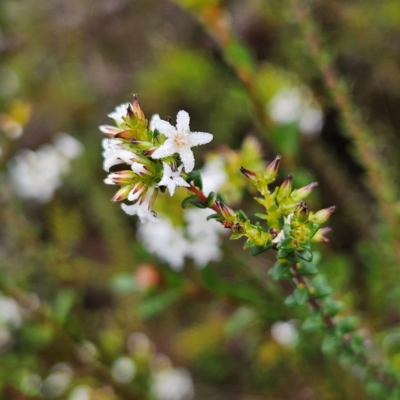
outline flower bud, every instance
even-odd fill
[[[133,171],[125,170],[124,171],[120,171],[114,172],[108,175],[108,178],[114,182],[115,184],[122,185],[126,185],[130,183],[135,176],[135,174]]]
[[[139,119],[144,120],[145,118],[145,116],[140,106],[137,95],[135,93],[133,96],[133,103],[132,101],[133,107],[133,111]]]
[[[325,243],[329,242],[329,239],[324,236],[325,235],[330,232],[331,232],[332,229],[329,227],[325,227],[320,229],[319,229],[313,237],[312,240],[314,242],[325,242]]]
[[[302,202],[299,206],[295,213],[294,217],[297,222],[301,224],[303,224],[307,222],[309,217],[309,211],[306,203]]]
[[[314,188],[318,186],[318,182],[314,182],[310,184],[294,191],[292,192],[291,196],[293,200],[297,202],[300,201],[304,200],[313,190]]]
[[[134,202],[132,201],[136,201],[147,189],[146,185],[144,183],[140,182],[136,184],[135,184],[132,189],[129,193],[128,196],[128,200]]]
[[[282,157],[278,155],[268,166],[264,173],[263,172],[263,177],[266,181],[270,183],[271,182],[274,180],[277,174],[279,167],[281,158]]]
[[[230,208],[221,201],[217,200],[215,202],[225,220],[232,221],[233,221],[236,215],[236,213]]]
[[[113,202],[121,201],[127,198],[130,191],[131,191],[132,187],[131,185],[127,185],[125,186],[124,186],[119,189],[111,200]]]
[[[292,182],[293,178],[292,175],[288,175],[288,176],[282,184],[279,189],[279,191],[278,193],[280,197],[288,197],[290,194],[292,190]]]
[[[335,206],[331,206],[331,207],[324,209],[320,210],[311,216],[310,219],[314,222],[319,223],[317,224],[322,224],[327,221],[335,210],[336,208]]]
[[[259,179],[259,175],[254,172],[247,169],[243,167],[240,167],[240,172],[254,185],[256,185]]]

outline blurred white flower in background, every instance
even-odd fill
[[[12,346],[14,342],[13,331],[17,330],[21,326],[22,322],[22,313],[20,308],[17,302],[13,298],[5,296],[0,292],[0,351],[4,351],[8,350]]]
[[[63,363],[59,363],[53,367],[50,374],[46,378],[43,383],[42,390],[44,397],[54,398],[59,396],[63,394],[67,389],[72,379],[73,371],[69,364]]]
[[[213,220],[207,221],[207,217],[215,212],[208,209],[188,208],[183,211],[183,217],[187,224],[183,227],[177,227],[165,216],[156,224],[140,224],[138,227],[138,237],[144,244],[149,252],[156,255],[159,259],[165,262],[173,269],[177,271],[183,270],[184,262],[186,257],[192,258],[198,267],[204,267],[211,261],[217,261],[222,257],[221,247],[221,237],[225,230],[219,223]],[[224,161],[218,156],[207,161],[201,172],[203,184],[203,192],[206,196],[212,191],[217,192],[222,185],[227,181],[227,175],[224,171]]]
[[[184,236],[183,229],[178,227],[174,227],[169,219],[164,217],[156,224],[151,223],[147,224],[140,224],[138,227],[138,236],[150,253],[154,254],[163,261],[170,265],[173,270],[182,270],[184,263],[184,259],[187,254],[188,248],[188,242]]]
[[[113,378],[115,382],[122,384],[127,384],[132,381],[135,375],[136,371],[136,367],[132,359],[128,357],[120,357],[113,362],[111,369],[111,373]]]
[[[83,153],[83,147],[81,143],[68,134],[60,133],[54,138],[54,145],[50,144],[42,145],[38,150],[34,151],[26,149],[22,150],[12,159],[8,162],[9,179],[12,186],[17,195],[22,198],[35,200],[42,203],[45,203],[51,200],[55,191],[62,185],[62,176],[68,172],[70,167],[70,161]]]
[[[297,343],[299,334],[294,322],[295,321],[288,321],[286,322],[282,321],[278,321],[273,324],[271,328],[271,335],[274,340],[281,345],[285,347],[294,347]]]
[[[91,389],[89,386],[85,385],[79,385],[73,389],[69,395],[68,400],[90,400],[91,398]]]
[[[170,368],[155,372],[153,375],[153,381],[151,387],[151,392],[157,400],[191,400],[194,396],[194,389],[191,377],[188,371],[182,368]]]
[[[309,136],[316,136],[321,132],[323,125],[323,114],[320,105],[314,100],[310,89],[305,86],[298,86],[300,87],[281,89],[270,101],[268,107],[269,114],[272,120],[279,124],[288,124],[296,122],[302,134]]]

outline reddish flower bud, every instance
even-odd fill
[[[236,215],[236,213],[230,208],[221,201],[217,200],[215,202],[225,220],[232,221],[233,221]]]
[[[281,157],[279,154],[268,166],[264,173],[263,172],[263,176],[267,181],[268,182],[272,182],[275,178],[277,174],[279,167],[281,159]]]
[[[331,207],[324,209],[320,210],[311,216],[311,220],[319,224],[321,224],[327,221],[335,210],[336,208],[335,206],[331,206]]]
[[[256,185],[259,179],[259,175],[254,172],[247,169],[243,167],[240,167],[240,172],[254,185]]]
[[[285,197],[289,196],[292,190],[292,182],[293,178],[292,175],[289,175],[282,184],[279,189],[279,196],[281,197]]]
[[[291,196],[293,200],[297,202],[300,201],[304,200],[312,192],[314,188],[318,186],[318,182],[314,182],[310,184],[294,191],[292,192]]]
[[[144,120],[145,118],[145,116],[140,106],[137,95],[135,93],[133,96],[133,101],[132,103],[133,107],[133,111],[139,119]]]
[[[301,224],[303,224],[307,222],[309,217],[309,211],[306,203],[302,202],[303,203],[300,203],[298,208],[295,213],[294,218],[295,216],[295,220]]]
[[[132,186],[128,185],[121,187],[121,189],[119,189],[111,200],[113,202],[121,201],[127,198],[128,195],[132,188]]]

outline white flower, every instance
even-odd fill
[[[21,312],[17,302],[13,298],[4,296],[0,292],[0,326],[5,326],[11,328],[18,328],[21,326],[22,320]]]
[[[115,360],[113,364],[111,369],[111,373],[113,378],[117,383],[126,384],[130,382],[136,374],[136,367],[133,361],[128,357],[120,357]]]
[[[272,98],[269,104],[269,113],[272,119],[279,124],[286,124],[296,122],[301,132],[305,135],[314,136],[319,134],[323,126],[323,114],[320,105],[315,101],[309,88],[305,86],[301,86],[288,89],[287,88],[280,91]]]
[[[141,197],[136,203],[132,205],[128,205],[123,203],[121,204],[121,208],[129,215],[137,215],[142,223],[153,222],[159,222],[160,220],[152,209],[152,205],[154,198],[155,193],[154,192],[155,188],[149,188],[146,193],[145,198]]]
[[[272,243],[278,243],[284,239],[285,237],[283,228],[279,233],[272,241]],[[285,219],[285,224],[291,224],[291,221],[294,215],[294,213],[290,213]]]
[[[166,186],[168,189],[171,196],[173,196],[176,187],[178,186],[189,187],[190,185],[180,176],[183,166],[183,165],[179,166],[177,170],[173,170],[167,163],[163,162],[163,176],[161,180],[156,186]]]
[[[70,136],[64,134],[55,139],[55,145],[47,144],[43,145],[36,151],[26,149],[19,151],[16,155],[8,164],[10,181],[17,195],[22,198],[33,199],[43,203],[50,201],[56,189],[60,187],[62,183],[62,175],[69,171],[70,159],[78,156],[82,151],[82,145]]]
[[[141,225],[138,228],[138,236],[143,242],[149,252],[154,254],[162,260],[171,266],[171,268],[177,271],[182,269],[184,264],[184,259],[189,249],[189,244],[183,233],[183,229],[173,226],[172,224],[167,218],[163,218],[157,225],[153,224]]]
[[[224,183],[227,182],[228,177],[224,170],[224,161],[220,156],[216,156],[206,162],[204,166],[201,171],[201,174],[203,186],[203,192],[207,197],[211,191],[217,192]]]
[[[162,119],[160,118],[159,114],[153,114],[150,120],[149,125],[149,130],[154,131],[154,125],[155,121],[158,121]]]
[[[72,159],[79,157],[83,153],[84,149],[82,144],[77,140],[68,134],[66,133],[60,133],[55,137],[54,144],[55,148],[67,158]]]
[[[189,114],[182,110],[177,113],[177,124],[175,129],[169,122],[162,120],[155,120],[153,123],[153,127],[165,135],[168,139],[152,154],[152,158],[158,159],[170,156],[176,153],[178,153],[183,164],[186,172],[191,172],[194,167],[194,156],[191,147],[205,144],[210,142],[213,137],[210,133],[198,132],[190,132],[189,124],[190,120]]]
[[[297,344],[298,336],[298,332],[293,322],[289,321],[288,322],[278,321],[272,325],[271,330],[271,335],[275,341],[283,346],[288,347],[292,347]]]
[[[192,380],[188,370],[181,368],[177,368],[173,369],[165,369],[154,374],[153,378],[153,382],[151,387],[151,391],[157,400],[191,400],[194,395],[194,390]]]
[[[215,213],[211,210],[194,208],[184,210],[184,217],[187,223],[187,232],[190,244],[188,254],[194,261],[198,267],[204,267],[211,261],[218,261],[221,257],[221,234],[225,232],[224,228],[219,223],[214,220],[206,220],[209,215]]]
[[[90,400],[91,398],[91,390],[89,386],[85,385],[79,385],[73,389],[69,395],[68,400]]]
[[[122,118],[127,116],[127,113],[128,107],[131,107],[131,103],[127,102],[128,103],[124,103],[118,106],[116,106],[115,110],[107,115],[109,117],[115,120],[117,124],[120,124],[124,122]]]
[[[124,149],[121,140],[112,138],[106,138],[102,140],[102,145],[104,150],[102,154],[104,159],[103,165],[104,171],[108,171],[112,166],[124,163],[128,164],[133,166],[137,159],[138,158],[136,154],[126,149]]]

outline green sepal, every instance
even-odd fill
[[[268,250],[272,247],[273,244],[271,243],[269,243],[263,246],[258,246],[256,245],[252,247],[250,252],[251,256],[255,256],[264,252]]]
[[[306,249],[302,251],[296,250],[295,252],[296,256],[297,256],[303,260],[308,261],[306,262],[311,262],[313,257],[312,253],[307,249]]]
[[[188,204],[191,204],[195,206],[195,207],[202,208],[202,209],[207,208],[198,198],[196,195],[195,195],[185,198],[182,202],[182,208],[186,208]]]
[[[160,132],[156,129],[155,128],[152,134],[153,139],[156,140],[157,140],[160,135]],[[149,129],[148,132],[151,132]],[[147,136],[149,136],[148,133]]]
[[[324,326],[323,322],[319,313],[314,313],[311,315],[303,322],[302,327],[303,330],[308,332],[312,332],[321,330]]]
[[[340,345],[340,338],[331,335],[326,337],[325,337],[322,343],[321,348],[321,349],[324,354],[331,355],[335,353]]]
[[[297,267],[296,269],[299,275],[314,275],[318,274],[319,271],[317,267],[313,264],[309,262],[302,260],[300,262],[300,267]]]
[[[315,291],[313,295],[313,298],[318,298],[325,297],[332,293],[332,289],[326,282],[323,276],[319,275],[313,279],[312,284]]]
[[[242,236],[243,238],[243,234],[239,233],[232,233],[232,234],[229,239],[232,240],[237,240],[241,238]],[[250,248],[251,246],[246,247],[246,243],[244,247],[246,250],[246,248]]]
[[[268,273],[272,278],[275,282],[279,280],[289,271],[290,265],[289,263],[277,261],[274,265],[269,271]]]
[[[187,181],[189,182],[193,181],[194,185],[200,189],[201,191],[203,186],[200,171],[196,170],[194,170],[188,174]]]
[[[302,305],[307,301],[308,295],[308,290],[306,287],[302,287],[302,288],[297,287],[293,292],[294,298],[297,304]]]
[[[248,221],[249,219],[246,214],[245,214],[243,210],[239,210],[238,209],[237,214],[243,222],[244,221]]]

